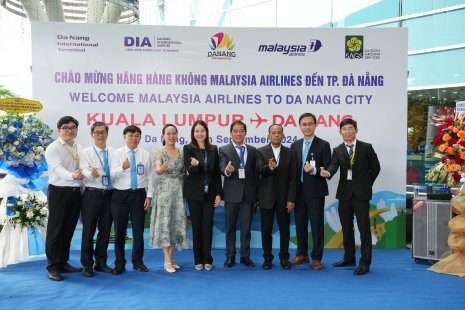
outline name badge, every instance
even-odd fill
[[[352,169],[349,169],[347,172],[347,180],[352,180]]]
[[[204,193],[208,193],[209,187],[209,186],[207,183],[204,187]]]
[[[245,169],[243,168],[239,168],[238,171],[239,179],[245,179]]]
[[[103,175],[102,178],[102,185],[106,187],[109,185],[109,177],[105,175]]]
[[[138,164],[137,167],[137,174],[140,175],[144,175],[144,165],[142,164]]]

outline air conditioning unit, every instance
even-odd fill
[[[452,216],[452,212],[449,200],[429,200],[419,198],[421,199],[414,199],[412,208],[413,212],[412,227],[412,256],[416,261],[423,259],[434,262],[439,260],[444,253],[450,253],[450,250],[447,241],[450,232],[448,226],[448,222]]]

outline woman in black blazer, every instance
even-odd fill
[[[183,147],[184,165],[187,172],[183,189],[184,198],[187,199],[192,223],[195,270],[201,270],[204,268],[208,271],[212,269],[213,259],[211,255],[214,208],[220,203],[222,191],[221,184],[221,177],[219,169],[219,159],[217,147],[211,144],[209,140],[209,133],[207,125],[204,121],[200,120],[194,123],[191,129],[191,143]]]

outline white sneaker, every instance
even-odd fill
[[[213,266],[212,264],[205,264],[204,267],[206,271],[208,271],[212,270]]]
[[[195,270],[199,271],[203,269],[203,265],[201,264],[196,264],[195,266]]]

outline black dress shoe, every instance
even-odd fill
[[[263,269],[267,270],[272,269],[272,261],[265,261],[262,266],[263,268]]]
[[[48,273],[48,277],[50,280],[57,281],[61,281],[63,280],[63,276],[59,273],[61,272],[55,271],[49,271]]]
[[[333,266],[336,267],[354,266],[356,265],[356,263],[355,259],[348,260],[344,259],[335,263],[333,263]]]
[[[74,267],[68,263],[66,263],[66,264],[62,266],[60,271],[63,272],[67,272],[71,273],[80,272],[84,269],[82,268],[78,268]]]
[[[112,273],[113,271],[113,269],[107,265],[106,264],[104,265],[95,265],[94,270],[100,272],[108,273]]]
[[[291,264],[288,259],[281,259],[280,262],[280,266],[281,264],[282,269],[288,270],[291,269]]]
[[[363,265],[361,265],[357,267],[353,273],[355,275],[363,275],[369,272],[369,266]]]
[[[230,268],[234,266],[235,264],[235,259],[232,257],[230,257],[226,259],[224,263],[224,267],[226,268]]]
[[[84,268],[82,272],[84,276],[89,277],[93,277],[94,275],[94,274],[93,270],[91,266],[88,266]]]
[[[249,268],[253,268],[254,266],[254,264],[249,257],[242,257],[241,256],[240,263]]]
[[[141,272],[148,272],[148,268],[142,263],[137,263],[139,264],[134,264],[133,266],[133,270],[135,270]]]
[[[125,267],[123,266],[116,266],[113,271],[112,274],[115,275],[119,275],[125,272]]]

